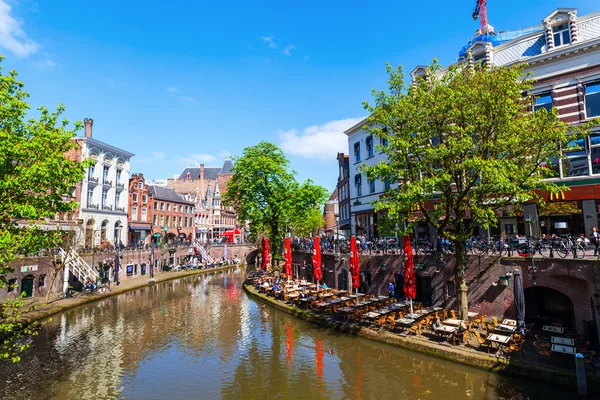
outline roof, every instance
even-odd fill
[[[353,126],[345,131],[343,132],[347,135],[349,135],[363,128],[363,126],[367,125],[368,123],[368,117],[365,118]]]
[[[129,158],[133,157],[135,154],[122,149],[116,147],[93,138],[91,138],[84,136],[79,136],[75,139],[80,140],[88,143],[89,146],[96,146],[101,148],[105,150],[108,150],[122,156]]]
[[[233,164],[231,160],[225,160],[222,167],[204,167],[204,179],[217,179],[218,175],[223,174],[232,174]],[[178,179],[182,180],[187,178],[189,172],[190,179],[200,179],[200,167],[188,167],[183,170]]]
[[[175,192],[171,189],[166,187],[154,185],[148,185],[148,189],[151,195],[154,199],[180,203],[189,204],[193,205],[194,203],[186,200],[180,195]]]

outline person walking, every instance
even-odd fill
[[[600,234],[597,227],[593,227],[592,229],[591,238],[591,242],[594,246],[594,256],[600,256],[600,251],[599,246],[600,248]]]

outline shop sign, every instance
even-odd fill
[[[21,268],[21,272],[33,272],[38,270],[38,265],[32,265],[30,266],[22,266]]]

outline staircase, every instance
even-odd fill
[[[199,251],[202,256],[202,262],[206,264],[209,264],[214,263],[214,260],[208,253],[205,249],[205,248],[197,244],[195,244],[195,248]]]
[[[70,271],[81,283],[85,283],[88,279],[95,283],[97,274],[93,267],[88,264],[84,259],[80,257],[76,250],[70,249],[68,252],[63,249],[60,249],[60,253],[62,258],[63,263],[68,266]]]

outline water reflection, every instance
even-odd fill
[[[244,274],[243,268],[226,272],[181,279],[156,285],[80,307],[58,316],[42,330],[33,347],[18,365],[0,363],[0,398],[13,399],[110,399],[114,398],[159,399],[199,398],[204,399],[327,399],[423,399],[570,398],[573,391],[503,377],[320,328],[250,300],[240,289]]]

